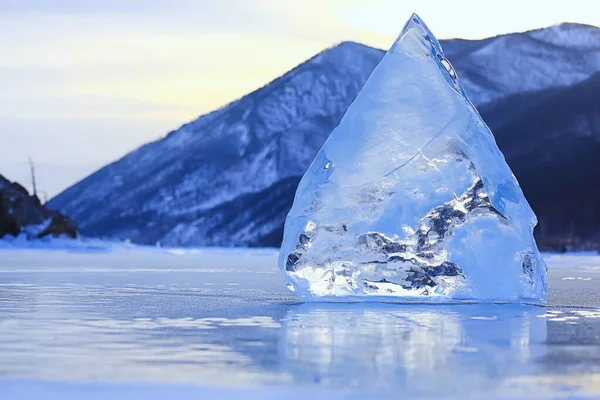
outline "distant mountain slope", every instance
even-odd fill
[[[599,70],[600,62],[600,29],[592,26],[566,23],[547,28],[521,33],[500,36],[478,41],[470,41],[458,39],[441,42],[447,57],[459,72],[462,85],[474,104],[478,106],[497,100],[507,95],[523,92],[537,91],[552,87],[571,85],[589,78],[593,73]]]
[[[264,87],[216,111],[185,125],[158,141],[147,144],[93,174],[51,200],[50,205],[76,217],[85,235],[127,238],[139,243],[161,243],[171,245],[265,245],[278,246],[283,221],[291,203],[297,181],[331,131],[335,127],[384,52],[348,41],[321,53]],[[549,96],[546,90],[582,82],[600,70],[600,29],[583,25],[564,24],[542,30],[508,35],[477,41],[453,40],[442,42],[448,57],[453,63],[471,99],[485,110],[483,118],[496,118],[499,129],[523,120],[522,110],[510,106],[524,101],[526,109],[530,98],[517,96],[507,103],[501,103],[506,96],[535,91],[531,98],[538,102],[541,96]],[[509,107],[515,120],[507,121],[492,110]],[[498,132],[500,146],[512,151],[512,138],[502,145],[505,129]],[[535,134],[543,138],[546,130]]]
[[[258,193],[287,178],[301,175],[314,155],[346,110],[381,57],[382,51],[347,41],[316,56],[264,87],[223,108],[196,120],[167,135],[164,139],[146,145],[102,169],[66,191],[51,201],[52,205],[82,217],[81,226],[84,234],[126,238],[145,243],[161,240],[167,244],[246,244],[256,240],[256,232],[250,232],[244,237],[227,232],[221,237],[192,235],[187,229],[200,220],[212,209],[246,195]],[[203,231],[215,231],[210,227],[204,227]]]
[[[600,240],[600,73],[573,87],[552,89],[532,94],[514,95],[482,109],[481,114],[492,126],[498,143],[540,221],[538,239],[548,242],[557,242],[566,237]]]

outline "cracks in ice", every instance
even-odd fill
[[[478,177],[474,184],[460,196],[430,210],[418,223],[414,232],[403,240],[395,240],[379,232],[370,232],[361,235],[352,243],[345,247],[334,241],[346,237],[349,229],[348,224],[318,226],[315,222],[309,222],[300,236],[295,250],[288,255],[286,262],[286,270],[293,275],[304,276],[307,267],[312,275],[316,271],[330,287],[341,286],[352,292],[360,292],[382,294],[397,294],[403,291],[416,291],[420,295],[430,295],[459,285],[466,279],[459,265],[450,261],[446,250],[447,242],[453,235],[455,228],[462,225],[471,217],[484,214],[494,215],[501,220],[506,219],[491,203],[481,180]],[[328,235],[329,250],[324,253],[336,255],[335,259],[321,260],[312,258],[311,250],[319,233]],[[360,255],[359,259],[345,260],[345,252],[355,253],[357,249]]]

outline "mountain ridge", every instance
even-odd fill
[[[260,226],[256,224],[265,215],[249,213],[232,206],[228,217],[224,207],[245,196],[258,201],[261,193],[268,198],[269,187],[276,193],[280,182],[299,178],[358,92],[385,52],[354,42],[346,41],[322,51],[275,80],[229,104],[185,124],[158,140],[146,144],[96,172],[52,199],[50,204],[79,219],[83,234],[127,238],[139,243],[162,243],[172,245],[274,245],[273,241],[264,242],[259,235],[270,235],[283,219],[279,210]],[[572,44],[571,35],[559,26],[524,33],[505,35],[466,43],[461,39],[441,41],[467,92],[478,107],[482,108],[510,95],[579,83],[600,70],[600,29],[592,29],[592,41]],[[254,230],[227,231],[211,214],[215,212],[225,220],[235,217],[237,225],[254,226]],[[558,66],[565,73],[559,81],[547,75]],[[496,66],[488,67],[489,60],[496,60]],[[270,198],[276,203],[279,199],[273,194]],[[525,74],[528,79],[513,79]]]

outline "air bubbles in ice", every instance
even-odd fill
[[[452,79],[456,79],[457,76],[455,71],[453,67],[449,61],[445,58],[441,58],[440,61],[440,62],[444,68],[448,73],[451,77]]]

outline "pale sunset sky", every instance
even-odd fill
[[[412,12],[417,12],[439,38],[478,38],[543,27],[566,21],[600,25],[600,5],[591,0],[550,1],[506,0],[499,1],[463,0],[446,1],[422,0],[119,0],[0,0],[0,173],[29,187],[28,155],[37,163],[38,187],[51,197],[92,172],[146,142],[160,138],[170,131],[265,84],[323,49],[347,39],[385,49],[389,47]]]

